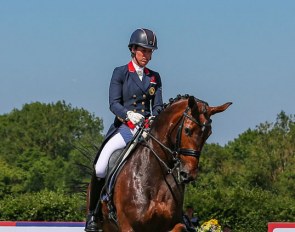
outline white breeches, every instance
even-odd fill
[[[104,146],[95,165],[96,175],[97,177],[101,178],[105,178],[106,174],[107,167],[109,159],[113,152],[119,149],[121,149],[125,147],[126,145],[126,143],[121,133],[118,133],[109,139],[109,140]],[[137,130],[138,129],[133,129],[135,130],[130,130],[133,135],[134,135]]]

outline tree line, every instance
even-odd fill
[[[84,220],[85,210],[85,193],[86,187],[82,183],[88,183],[90,178],[89,169],[96,151],[103,139],[103,120],[82,108],[75,108],[61,100],[55,103],[46,104],[38,102],[26,104],[20,110],[15,109],[8,113],[0,116],[0,220],[54,220],[61,221],[66,220],[77,221]],[[282,111],[277,116],[276,121],[272,123],[266,122],[259,125],[254,129],[249,129],[224,146],[212,143],[204,146],[200,162],[198,180],[186,187],[185,204],[194,206],[196,214],[201,223],[212,218],[218,219],[221,225],[230,227],[237,231],[267,231],[267,222],[276,221],[295,221],[295,173],[294,169],[295,159],[295,126],[294,115],[287,115]]]

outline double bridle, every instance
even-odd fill
[[[184,122],[186,118],[190,119],[191,121],[200,126],[202,131],[204,131],[204,128],[211,126],[211,119],[209,119],[204,123],[202,123],[198,120],[197,120],[187,113],[191,110],[189,109],[191,108],[187,107],[182,116],[180,120],[181,120],[181,122],[178,128],[178,132],[177,132],[175,149],[174,149],[177,154],[179,154],[187,156],[195,156],[193,157],[199,158],[201,154],[201,151],[188,148],[181,148],[181,143],[182,133],[184,125]],[[201,113],[206,115],[207,111],[205,111]],[[206,110],[206,108],[204,107],[202,108]],[[186,131],[185,134],[188,134]]]
[[[152,148],[151,146],[146,143],[147,146],[161,163],[167,168],[168,172],[168,173],[172,173],[173,171],[180,163],[179,155],[190,156],[192,156],[198,159],[201,155],[201,151],[189,148],[185,148],[181,147],[181,139],[182,137],[185,119],[189,119],[190,120],[201,127],[201,130],[204,131],[206,127],[210,127],[211,125],[212,120],[207,116],[207,112],[206,107],[207,103],[202,101],[201,101],[203,105],[202,106],[202,110],[200,113],[198,110],[198,115],[199,117],[202,113],[204,115],[207,120],[206,122],[202,123],[197,119],[196,119],[187,113],[193,110],[189,107],[187,107],[178,121],[175,127],[179,124],[177,131],[176,140],[175,144],[173,149],[171,149],[165,145],[149,132],[148,133],[148,137],[152,138],[155,141],[164,149],[173,156],[173,160],[175,164],[173,168],[169,168],[165,162],[160,158]],[[188,133],[185,132],[186,135],[189,136]],[[174,129],[173,127],[172,132]]]

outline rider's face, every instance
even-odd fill
[[[141,67],[145,67],[151,59],[153,51],[154,50],[142,47],[138,46],[140,47],[134,48],[133,46],[132,50],[135,55],[135,57],[134,61]]]

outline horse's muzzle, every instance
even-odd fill
[[[194,177],[187,172],[185,171],[180,171],[180,182],[186,184],[190,182],[195,180],[195,177]]]

